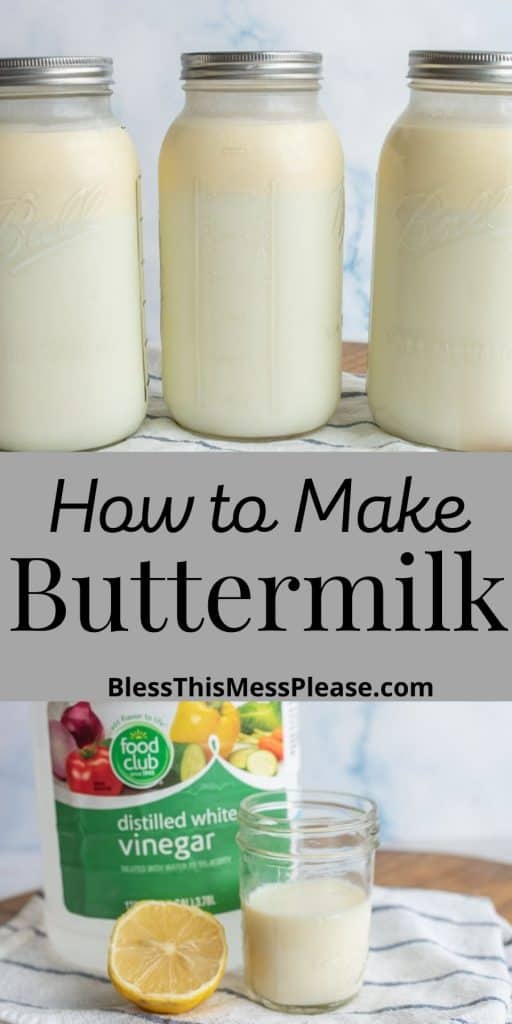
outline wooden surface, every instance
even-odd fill
[[[367,370],[367,357],[368,347],[366,343],[358,342],[343,342],[343,371],[358,374],[365,374]]]
[[[492,900],[500,914],[512,922],[512,864],[504,864],[489,860],[462,857],[448,854],[381,851],[377,856],[376,882],[380,885],[414,887],[452,891],[478,896],[485,896]]]
[[[444,854],[380,851],[377,856],[376,882],[382,885],[446,890],[487,897],[492,900],[500,914],[512,922],[512,866],[495,862]],[[0,902],[0,923],[7,921],[23,906],[31,894],[26,893]]]

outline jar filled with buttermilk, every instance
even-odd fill
[[[378,176],[368,391],[372,411],[380,427],[416,442],[460,450],[512,449],[512,80],[512,54],[493,52],[414,51],[410,55],[410,104],[389,132],[382,152]]]
[[[369,948],[374,861],[379,832],[377,810],[372,800],[344,793],[282,789],[272,793],[253,794],[244,798],[239,809],[240,889],[242,908],[245,982],[251,997],[273,1010],[307,1014],[331,1011],[353,999],[362,985]]]
[[[336,407],[340,392],[343,199],[343,154],[337,134],[318,106],[321,54],[280,52],[185,53],[181,59],[186,105],[167,133],[159,158],[163,392],[172,415],[180,424],[200,432],[227,437],[262,438],[298,434],[324,424]]]
[[[133,142],[111,112],[112,62],[109,58],[39,57],[0,60],[0,448],[14,450],[80,450],[110,444],[134,432],[145,415],[146,393],[139,202],[139,167]]]

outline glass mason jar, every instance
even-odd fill
[[[372,412],[381,428],[417,442],[461,450],[512,449],[512,54],[414,51],[410,55],[411,102],[390,131],[382,152],[378,176],[368,390]]]
[[[110,444],[132,433],[144,418],[146,397],[140,232],[138,208],[139,168],[132,140],[111,113],[112,61],[106,58],[38,57],[0,60],[0,448],[74,450]]]
[[[378,844],[377,808],[371,800],[341,793],[287,791],[254,794],[243,800],[240,807],[238,841],[241,853],[241,899],[243,923],[245,979],[251,996],[270,1008],[305,1013],[322,1012],[347,1003],[361,987],[368,952],[375,850]]]
[[[190,429],[221,436],[259,438],[293,435],[322,425],[334,411],[340,393],[343,200],[343,153],[336,133],[318,105],[320,53],[234,52],[226,53],[183,54],[182,63],[186,100],[184,110],[170,127],[161,149],[159,173],[160,185],[161,317],[164,395],[174,419]]]

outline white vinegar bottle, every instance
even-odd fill
[[[277,702],[123,702],[118,700],[93,703],[87,701],[38,703],[33,708],[35,761],[42,846],[46,923],[51,944],[62,958],[92,972],[106,972],[108,941],[114,921],[133,901],[149,898],[179,900],[218,914],[227,929],[230,968],[241,960],[239,895],[238,806],[245,795],[297,786],[298,754],[295,705]],[[260,737],[272,735],[275,754],[265,751]]]

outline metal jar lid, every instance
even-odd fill
[[[108,57],[66,57],[42,56],[40,57],[17,57],[0,59],[0,87],[36,89],[62,87],[82,88],[88,92],[110,92],[113,81],[113,60]]]
[[[452,83],[465,83],[500,85],[507,86],[512,85],[512,53],[499,51],[452,51],[414,50],[409,53],[409,79],[422,81],[429,80]]]
[[[321,77],[322,65],[322,54],[317,52],[295,51],[233,51],[217,52],[201,52],[183,53],[181,57],[181,76],[182,80],[201,79],[234,79],[255,80],[266,79],[318,81]]]

